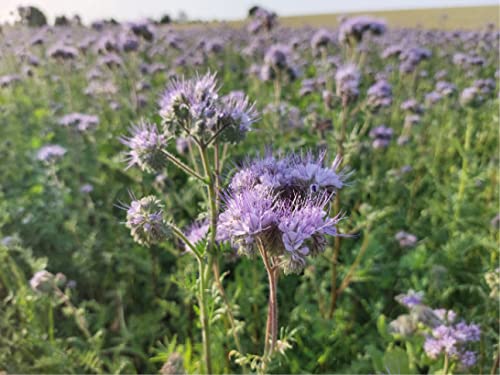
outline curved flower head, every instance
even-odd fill
[[[358,69],[355,65],[349,64],[339,68],[335,74],[336,88],[336,94],[343,99],[343,102],[346,103],[353,101],[358,97],[359,93],[359,87],[360,83],[361,75]]]
[[[37,271],[30,280],[30,286],[34,291],[42,293],[47,293],[51,291],[56,285],[55,276],[51,273],[45,270]]]
[[[223,97],[219,96],[215,74],[209,74],[189,80],[174,80],[169,84],[160,101],[160,114],[163,119],[163,124],[167,133],[185,137],[194,136],[205,141],[211,140],[215,137],[221,137],[224,141],[238,142],[250,128],[252,123],[257,119],[254,107],[244,95],[228,95]]]
[[[153,196],[148,196],[137,200],[133,200],[127,210],[127,216],[126,225],[130,230],[133,238],[138,243],[148,247],[153,244],[163,241],[168,236],[170,232],[166,223],[163,217],[163,207],[160,201]]]
[[[46,162],[51,162],[55,161],[59,159],[66,153],[66,149],[63,147],[59,145],[55,144],[51,145],[46,145],[40,148],[37,153],[37,159]]]
[[[278,216],[273,199],[269,192],[263,189],[253,189],[234,193],[225,197],[225,203],[226,209],[220,214],[219,218],[217,235],[219,240],[229,240],[234,247],[244,254],[251,255],[254,250],[255,241],[261,238],[266,232],[271,231],[276,224]]]
[[[168,139],[164,134],[160,133],[156,125],[142,121],[137,125],[132,127],[130,132],[132,136],[120,138],[120,141],[130,149],[127,154],[128,162],[127,169],[136,164],[144,171],[157,171],[164,167],[167,161],[166,157],[162,150],[167,145]]]
[[[305,202],[299,204],[291,210],[285,210],[281,215],[278,227],[282,235],[282,239],[285,251],[282,256],[283,262],[283,266],[285,273],[300,273],[306,265],[306,255],[316,255],[324,251],[326,243],[323,235],[330,235],[334,236],[338,235],[336,227],[340,217],[330,218],[324,208],[326,201],[310,199]]]

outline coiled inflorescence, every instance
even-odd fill
[[[163,216],[163,207],[160,201],[153,196],[148,196],[138,200],[133,200],[128,208],[127,206],[127,216],[126,225],[130,230],[133,238],[138,243],[148,247],[152,244],[158,243],[164,240],[169,235],[170,231],[168,226]]]
[[[304,155],[291,155],[278,159],[270,156],[252,161],[233,176],[225,199],[225,210],[220,214],[218,224],[218,239],[222,241],[228,240],[241,254],[252,255],[259,246],[272,256],[278,259],[278,263],[286,273],[298,273],[305,267],[307,255],[316,255],[324,251],[326,243],[325,235],[339,236],[336,227],[340,217],[329,217],[326,207],[337,191],[344,186],[347,173],[337,171],[341,159],[336,159],[331,167],[324,167],[324,153],[315,158],[311,153]]]
[[[233,95],[219,96],[215,75],[208,74],[191,80],[175,80],[170,83],[160,100],[160,115],[163,120],[164,132],[171,135],[188,137],[193,136],[206,143],[218,137],[227,142],[237,142],[241,140],[256,119],[256,112],[246,96],[237,96]]]

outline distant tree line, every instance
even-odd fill
[[[18,22],[30,27],[41,27],[48,24],[47,18],[43,12],[38,8],[34,6],[21,6],[17,8],[19,20]],[[64,15],[55,16],[54,25],[57,26],[82,25],[82,21],[80,15],[75,15],[72,17],[68,17]],[[163,25],[177,22],[182,23],[188,22],[188,18],[185,12],[181,11],[176,19],[173,19],[169,14],[165,14],[157,20],[151,19],[151,21],[156,24]],[[111,18],[101,21],[106,24],[117,25],[120,23],[116,20]]]

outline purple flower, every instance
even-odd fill
[[[405,294],[398,295],[396,298],[397,301],[403,305],[409,308],[414,307],[412,306],[420,305],[422,304],[423,296],[423,292],[415,292],[415,291],[411,289]]]
[[[337,172],[341,159],[336,158],[330,169],[323,165],[325,154],[315,157],[310,153],[303,155],[288,155],[278,160],[269,154],[264,158],[255,160],[234,175],[230,184],[230,191],[225,198],[225,210],[219,215],[218,232],[218,240],[228,240],[244,254],[253,254],[257,245],[262,246],[267,253],[279,258],[280,267],[287,273],[301,271],[306,263],[306,257],[316,255],[324,250],[327,235],[339,236],[335,226],[340,219],[329,217],[325,206],[332,198],[335,191],[343,187],[346,174]]]
[[[364,34],[368,32],[375,35],[379,35],[383,34],[386,30],[386,26],[385,22],[371,17],[365,16],[359,16],[346,19],[341,24],[339,28],[339,42],[344,43],[350,44],[353,40],[359,43],[362,39]]]
[[[37,159],[43,161],[47,162],[51,162],[55,161],[59,159],[66,153],[66,149],[59,145],[55,144],[53,145],[46,145],[40,148],[37,153]]]
[[[92,192],[94,188],[93,189],[93,185],[86,183],[87,184],[83,184],[80,188],[80,192],[86,194],[88,194]]]
[[[160,242],[166,238],[169,233],[169,231],[165,221],[163,218],[163,207],[158,199],[153,196],[148,196],[138,200],[133,200],[127,208],[127,216],[126,225],[130,230],[133,238],[138,243],[148,247],[152,244]]]
[[[380,125],[370,131],[369,136],[374,140],[372,144],[373,148],[377,149],[378,148],[384,148],[388,147],[393,135],[393,131],[392,128],[387,127],[384,125]]]
[[[282,234],[282,239],[285,251],[283,256],[284,262],[283,266],[285,273],[298,273],[303,269],[306,263],[305,257],[310,254],[316,255],[324,251],[326,243],[324,239],[324,235],[338,236],[336,226],[340,217],[330,218],[324,208],[325,201],[312,199],[298,204],[293,210],[287,209],[281,213],[278,228]]]
[[[476,364],[477,358],[476,353],[472,351],[464,351],[464,352],[460,354],[459,359],[461,366],[466,369],[471,367]]]
[[[360,83],[361,75],[358,69],[355,65],[350,64],[341,67],[340,66],[335,75],[336,87],[336,92],[337,96],[341,97],[344,103],[347,103],[354,100],[358,97],[359,93],[359,87]]]
[[[94,115],[89,115],[81,113],[72,113],[67,115],[66,115],[59,119],[58,123],[63,126],[68,127],[73,127],[79,131],[84,132],[90,129],[94,128],[99,124],[99,120],[98,116]]]
[[[318,50],[322,48],[326,48],[327,46],[333,42],[333,37],[330,31],[323,29],[319,29],[321,30],[316,31],[314,35],[312,36],[311,41],[311,46],[313,50]]]
[[[225,197],[225,210],[220,214],[219,218],[217,236],[219,240],[230,240],[232,245],[237,248],[244,254],[252,254],[255,241],[260,239],[267,232],[272,231],[276,224],[278,215],[276,211],[272,196],[268,191],[261,189],[253,189],[233,193]]]
[[[385,80],[383,79],[378,81],[368,89],[367,94],[367,104],[372,110],[376,111],[383,107],[389,107],[392,103],[392,88],[390,84]]]
[[[144,171],[157,171],[164,167],[167,161],[166,156],[163,151],[167,144],[168,140],[166,136],[159,132],[158,127],[154,124],[144,122],[140,122],[139,124],[131,128],[131,137],[121,137],[119,141],[131,149],[127,153],[128,164],[127,169],[136,164]]]
[[[30,286],[34,291],[43,293],[47,293],[51,291],[55,285],[55,278],[53,274],[45,270],[42,270],[35,273],[34,275],[30,280]]]
[[[65,45],[61,43],[60,44],[56,44],[49,48],[47,52],[48,56],[49,56],[56,59],[68,60],[75,59],[78,55],[78,50],[74,47]]]
[[[196,221],[190,225],[187,231],[186,236],[189,241],[193,244],[195,245],[204,240],[206,237],[208,233],[209,229],[209,225],[208,220],[203,220],[199,221]],[[187,245],[185,249],[188,249]]]
[[[408,233],[404,231],[399,231],[395,236],[395,238],[399,243],[400,246],[404,248],[408,247],[412,247],[416,245],[417,241],[418,240],[416,236],[410,233]]]
[[[160,100],[160,114],[162,118],[166,133],[185,137],[194,136],[203,138],[207,141],[219,135],[226,141],[236,142],[240,140],[250,128],[252,124],[256,119],[256,113],[254,107],[245,96],[235,95],[230,95],[219,97],[215,75],[207,74],[205,76],[190,80],[175,80],[170,83]]]

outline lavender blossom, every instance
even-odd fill
[[[385,80],[383,79],[378,81],[368,89],[367,94],[367,104],[373,111],[377,111],[381,108],[390,106],[392,103],[392,88],[390,84]]]
[[[336,227],[340,217],[330,218],[324,206],[332,199],[334,191],[343,187],[345,174],[336,172],[341,160],[337,158],[330,169],[323,166],[324,154],[316,158],[311,153],[304,155],[290,155],[278,160],[270,155],[253,161],[234,175],[230,184],[230,190],[225,199],[225,210],[220,214],[218,226],[218,240],[227,240],[242,253],[249,255],[254,253],[259,244],[272,256],[279,258],[280,267],[287,273],[298,273],[305,267],[307,255],[314,256],[325,250],[325,235],[339,236]]]
[[[168,142],[168,137],[158,131],[158,127],[154,124],[144,122],[140,122],[139,124],[131,128],[131,137],[121,137],[119,141],[131,149],[127,153],[128,164],[127,169],[136,164],[144,171],[158,171],[166,165],[167,159],[163,151]]]
[[[400,231],[395,235],[395,239],[399,242],[400,247],[404,248],[411,247],[415,246],[418,240],[416,236],[410,233],[408,233],[404,231]]]
[[[378,148],[387,148],[393,136],[393,129],[385,126],[386,125],[381,125],[371,130],[369,134],[372,139],[374,139],[373,143],[372,144],[373,148],[377,149]]]
[[[37,153],[37,159],[42,161],[49,162],[53,162],[61,158],[66,153],[66,149],[59,145],[53,144],[55,145],[46,145],[40,148]]]
[[[386,30],[386,23],[381,20],[366,16],[359,16],[346,19],[341,24],[339,28],[339,40],[341,43],[345,43],[349,44],[353,41],[360,42],[366,33],[370,33],[374,35],[379,35],[383,34]]]
[[[351,64],[339,68],[335,74],[336,88],[336,92],[337,96],[341,97],[344,104],[354,101],[358,97],[359,93],[359,87],[360,83],[361,75],[357,67]]]
[[[40,271],[36,272],[29,282],[32,289],[37,292],[44,293],[48,293],[54,288],[55,284],[55,278],[53,274],[45,270]]]
[[[162,241],[168,236],[170,232],[163,217],[163,207],[160,201],[153,196],[148,196],[138,200],[133,200],[127,208],[127,216],[126,225],[130,230],[132,236],[137,243],[149,247],[150,245],[158,243]]]

